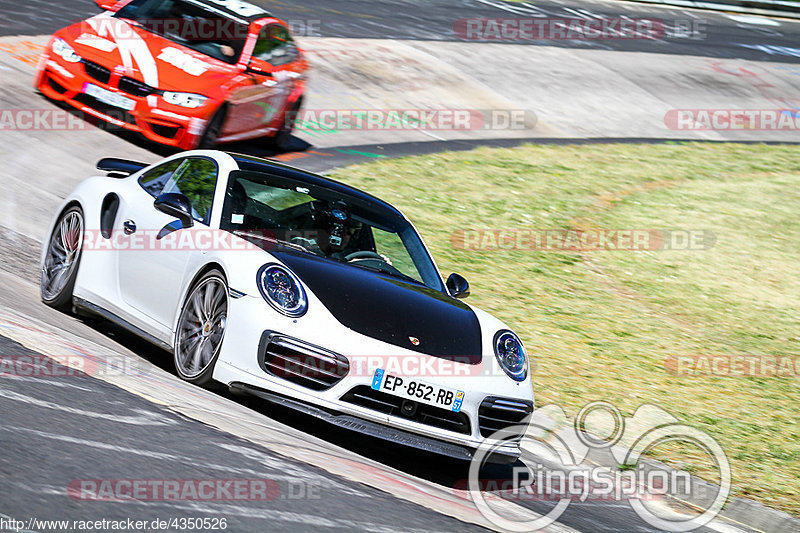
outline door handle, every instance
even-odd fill
[[[136,225],[134,221],[130,220],[126,220],[123,224],[123,230],[126,235],[130,235],[134,233],[136,230]]]

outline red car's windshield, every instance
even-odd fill
[[[230,64],[235,64],[238,60],[247,37],[249,29],[247,25],[204,8],[199,4],[185,0],[133,0],[113,16],[132,21],[142,28],[167,38],[189,48]]]

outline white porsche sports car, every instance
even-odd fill
[[[102,159],[97,167],[108,174],[83,180],[59,208],[42,253],[41,292],[43,302],[57,308],[101,315],[172,352],[178,377],[204,387],[219,382],[237,393],[248,394],[304,412],[351,430],[452,457],[470,460],[476,448],[496,431],[525,422],[534,408],[528,358],[518,337],[501,321],[460,301],[470,292],[463,277],[453,273],[445,282],[419,234],[401,212],[381,200],[343,184],[298,169],[248,156],[212,151],[193,151],[176,154],[153,165],[117,159]],[[500,442],[491,461],[510,462],[519,456],[518,438]]]

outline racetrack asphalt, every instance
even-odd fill
[[[0,412],[4,414],[0,431],[0,471],[4,476],[0,488],[0,513],[25,522],[31,518],[42,520],[147,520],[182,518],[226,519],[228,531],[318,531],[322,528],[331,531],[365,530],[390,532],[477,531],[482,529],[399,499],[379,490],[343,479],[300,461],[285,457],[166,409],[118,387],[55,363],[48,365],[47,376],[35,373],[32,366],[0,378]],[[179,480],[186,499],[161,494],[154,488],[153,501],[113,501],[112,496],[101,491],[101,483],[80,485],[91,480],[107,480],[115,498],[129,494],[124,481],[137,480],[156,481]],[[0,369],[10,370],[22,361],[41,361],[43,356],[0,335]],[[213,481],[218,489],[210,500],[207,488],[193,500],[190,486],[201,487],[202,481]],[[237,495],[231,487],[242,486],[244,480],[249,488],[244,495]],[[261,481],[266,490],[262,493],[256,483]]]
[[[251,2],[263,6],[273,14],[291,23],[302,37],[414,40],[423,41],[460,41],[453,27],[460,18],[506,18],[523,17],[565,19],[577,18],[638,19],[660,20],[666,25],[666,34],[660,39],[514,41],[510,43],[701,56],[723,58],[738,58],[765,61],[800,62],[800,21],[788,21],[776,29],[767,19],[687,9],[671,8],[610,0],[602,1],[573,0],[512,3],[496,0],[338,0],[333,4],[324,0],[308,0],[301,2],[282,0],[256,0]],[[0,22],[0,35],[35,35],[48,33],[97,13],[98,9],[92,0],[30,0],[26,2],[3,0],[0,5],[3,18]]]
[[[260,403],[221,395],[217,401],[233,409],[247,408],[255,418],[271,416],[277,425],[291,427],[344,451],[354,460],[367,459],[385,466],[386,488],[334,474],[322,466],[258,444],[178,411],[141,397],[125,388],[87,375],[61,379],[0,378],[0,450],[0,471],[8,482],[0,485],[0,516],[73,519],[190,516],[227,516],[232,522],[231,531],[295,530],[466,531],[479,527],[386,492],[396,490],[397,472],[447,489],[464,474],[457,465],[337,430],[285,411],[265,409]],[[312,37],[458,42],[453,33],[454,20],[464,17],[546,16],[561,17],[600,15],[661,18],[675,24],[690,21],[707,33],[703,39],[665,38],[658,41],[548,42],[547,46],[605,51],[635,51],[674,55],[748,59],[766,62],[800,62],[800,53],[794,52],[800,37],[800,25],[785,23],[777,30],[769,24],[742,23],[723,14],[676,10],[616,2],[537,2],[535,7],[510,5],[494,0],[365,1],[347,0],[332,3],[316,0],[303,2],[257,1],[299,27],[315,28]],[[132,512],[130,504],[80,501],[66,495],[66,487],[74,479],[101,478],[176,479],[219,479],[224,476],[274,478],[286,495],[294,478],[320,490],[323,499],[283,498],[257,505],[226,502],[207,505],[167,502],[141,504]],[[49,331],[69,331],[138,358],[147,366],[169,371],[169,358],[138,339],[102,321],[80,321],[43,309],[35,293],[39,242],[32,237],[3,228],[0,267],[7,272],[0,276],[0,307],[33,316]],[[592,142],[583,138],[517,139],[369,143],[318,148],[295,138],[297,152],[278,155],[245,143],[236,148],[269,156],[318,172],[378,158],[480,146],[513,146],[523,142]],[[92,0],[0,2],[0,35],[43,35],[98,11]],[[560,521],[566,531],[656,531],[636,518],[627,506],[595,504],[571,507]],[[35,354],[5,337],[0,337],[0,357]],[[156,159],[160,149],[135,141],[129,149]],[[19,156],[29,161],[49,154],[30,151]],[[45,189],[56,197],[65,184]],[[662,139],[618,139],[624,141],[658,142]],[[39,184],[41,176],[19,176]]]

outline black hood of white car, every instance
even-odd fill
[[[270,250],[271,254],[292,269],[341,324],[361,334],[403,348],[446,359],[473,364],[481,363],[481,329],[477,316],[467,305],[439,291],[389,275],[307,254],[288,251]],[[419,340],[417,346],[411,339]]]

